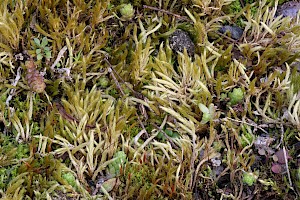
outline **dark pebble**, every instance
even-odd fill
[[[193,42],[187,33],[183,31],[178,29],[169,37],[169,42],[171,49],[177,52],[178,51],[182,53],[184,52],[184,49],[185,47],[189,56],[193,56],[195,52],[195,46]]]
[[[220,33],[224,34],[228,32],[229,32],[231,38],[237,40],[238,40],[242,37],[243,33],[243,29],[240,29],[242,28],[235,26],[231,26],[228,25],[221,27],[219,30]]]
[[[283,17],[289,17],[294,18],[296,17],[298,12],[300,9],[300,2],[287,2],[285,3],[280,6],[279,5],[276,13],[276,17],[277,16],[283,15]]]

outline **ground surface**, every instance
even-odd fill
[[[159,1],[141,0],[128,1],[34,0],[3,0],[0,6],[0,199],[298,199],[300,186],[300,136],[299,63],[300,43],[299,2],[274,1],[228,0]]]

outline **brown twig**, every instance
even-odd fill
[[[126,84],[126,83],[113,68],[109,61],[105,58],[104,60],[106,61],[109,66],[108,71],[111,75],[114,80],[114,81],[116,85],[120,91],[122,95],[122,96],[126,96],[125,95],[121,87],[119,82],[116,77],[117,76],[126,87],[130,90],[131,90],[135,97],[140,99],[145,100],[145,97],[141,94],[135,91],[130,87]],[[147,121],[148,117],[148,116],[143,105],[141,104],[139,104],[139,109],[140,111],[144,116]],[[145,132],[146,136],[149,137],[149,135],[144,126],[144,125],[140,119],[140,118],[136,112],[136,115],[141,126]]]
[[[140,124],[142,128],[145,132],[147,138],[149,138],[149,135],[145,128],[145,127],[140,118],[138,114],[137,113],[136,111],[136,115]]]
[[[118,80],[116,78],[114,74],[114,71],[112,66],[109,61],[105,58],[104,60],[106,61],[109,66],[108,71],[114,80],[115,83],[120,92],[121,92],[122,96],[124,96],[125,95],[120,85]]]
[[[240,3],[243,9],[245,6],[244,1],[242,0],[240,0]]]
[[[109,64],[110,68],[109,71],[110,69],[112,74],[113,72],[115,76],[116,75],[118,78],[119,79],[120,79],[123,84],[125,84],[126,87],[133,93],[135,97],[140,99],[144,100],[145,98],[142,94],[137,92],[127,85],[127,84],[124,80],[114,69],[108,61],[106,58],[105,61]],[[114,80],[118,82],[115,78]]]
[[[161,128],[155,124],[153,123],[151,123],[152,125],[164,134],[164,135],[168,140],[173,148],[177,150],[179,149],[172,140],[171,137],[168,136],[164,130],[161,129],[163,128]]]
[[[217,32],[217,34],[222,36],[229,40],[236,45],[236,44],[240,43],[236,40],[232,39],[233,38],[226,36],[228,35],[222,34],[224,33]]]
[[[58,110],[61,116],[69,121],[75,121],[76,123],[80,123],[80,120],[79,120],[68,113],[66,111],[61,103],[57,102],[54,103],[54,104]],[[86,127],[89,128],[93,128],[97,127],[95,125],[91,125],[87,124]]]
[[[231,118],[227,117],[227,119],[228,119],[235,122],[248,125],[258,129],[267,134],[269,134],[267,131],[262,128],[262,125],[259,125],[252,121],[251,123],[239,120],[238,120]]]
[[[159,11],[165,13],[169,15],[173,15],[174,17],[188,21],[192,21],[190,20],[186,17],[182,16],[178,14],[176,14],[166,10],[154,7],[145,5],[143,5],[143,7],[151,10]]]

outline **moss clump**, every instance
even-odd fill
[[[117,151],[119,152],[115,153],[114,157],[114,161],[108,165],[108,170],[111,175],[116,176],[120,174],[120,171],[121,169],[124,165],[127,159],[126,157],[127,157],[125,153],[122,151]]]
[[[232,105],[234,105],[241,102],[242,101],[244,97],[244,93],[242,89],[240,88],[234,88],[233,91],[228,94],[229,99],[230,97],[230,102],[228,102]]]
[[[126,20],[130,20],[134,15],[135,12],[133,6],[130,4],[123,4],[119,7],[121,7],[120,10],[121,16],[122,14],[122,19]]]
[[[108,86],[110,82],[108,78],[106,77],[101,77],[100,79],[99,77],[98,85],[103,88],[109,87]]]
[[[70,185],[74,188],[76,188],[76,180],[74,175],[70,172],[66,173],[65,172],[62,176],[63,179]]]
[[[226,1],[216,0],[152,1],[148,0],[74,1],[3,0],[0,9],[0,199],[42,199],[72,197],[83,199],[196,199],[221,198],[245,199],[255,192],[255,199],[265,195],[274,199],[283,198],[294,199],[298,197],[290,188],[299,185],[297,158],[300,127],[299,72],[298,66],[300,33],[296,19],[278,18],[274,5],[283,1],[260,0]],[[272,174],[273,160],[266,157],[277,151],[276,147],[289,149],[288,173]],[[244,182],[244,187],[234,187]],[[230,27],[235,27],[236,35]],[[259,170],[259,178],[255,176]]]
[[[252,186],[256,181],[257,180],[257,176],[253,173],[244,172],[243,177],[243,183],[247,184],[248,186]]]

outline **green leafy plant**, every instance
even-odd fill
[[[258,176],[251,172],[244,172],[243,175],[243,183],[247,184],[248,186],[252,186],[256,181],[258,177]]]
[[[122,151],[120,151],[116,153],[115,154],[113,158],[113,162],[111,162],[108,166],[108,170],[111,175],[115,176],[120,174],[120,169],[121,171],[122,165],[123,167],[126,161],[126,154]]]
[[[240,88],[234,88],[233,91],[228,94],[229,99],[230,97],[230,102],[228,102],[232,105],[234,105],[241,102],[242,101],[244,97],[244,93],[242,89]]]
[[[157,138],[163,140],[161,141],[165,141],[166,139],[166,138],[165,134],[171,138],[176,138],[180,137],[179,133],[168,129],[166,129],[165,129],[163,134],[163,132],[159,132],[157,136]]]
[[[247,145],[251,145],[253,142],[255,138],[252,132],[251,127],[250,127],[246,125],[245,124],[242,128],[241,141],[242,147],[246,147]]]
[[[48,41],[47,37],[43,37],[42,40],[38,39],[39,38],[35,38],[33,39],[35,46],[35,53],[38,61],[39,60],[43,60],[41,59],[46,58],[48,60],[52,57],[51,54],[51,50],[49,46],[48,45]]]
[[[66,173],[65,172],[62,176],[62,178],[66,181],[67,181],[68,184],[75,188],[76,188],[76,180],[74,175],[70,172]]]
[[[213,120],[215,115],[215,108],[213,104],[210,104],[208,109],[204,104],[200,103],[199,105],[199,109],[201,110],[203,114],[202,118],[201,123],[205,123],[204,124],[210,121],[211,120]]]
[[[135,12],[132,5],[130,4],[122,4],[120,10],[121,16],[122,14],[122,19],[126,20],[130,20],[134,15],[134,11]]]

